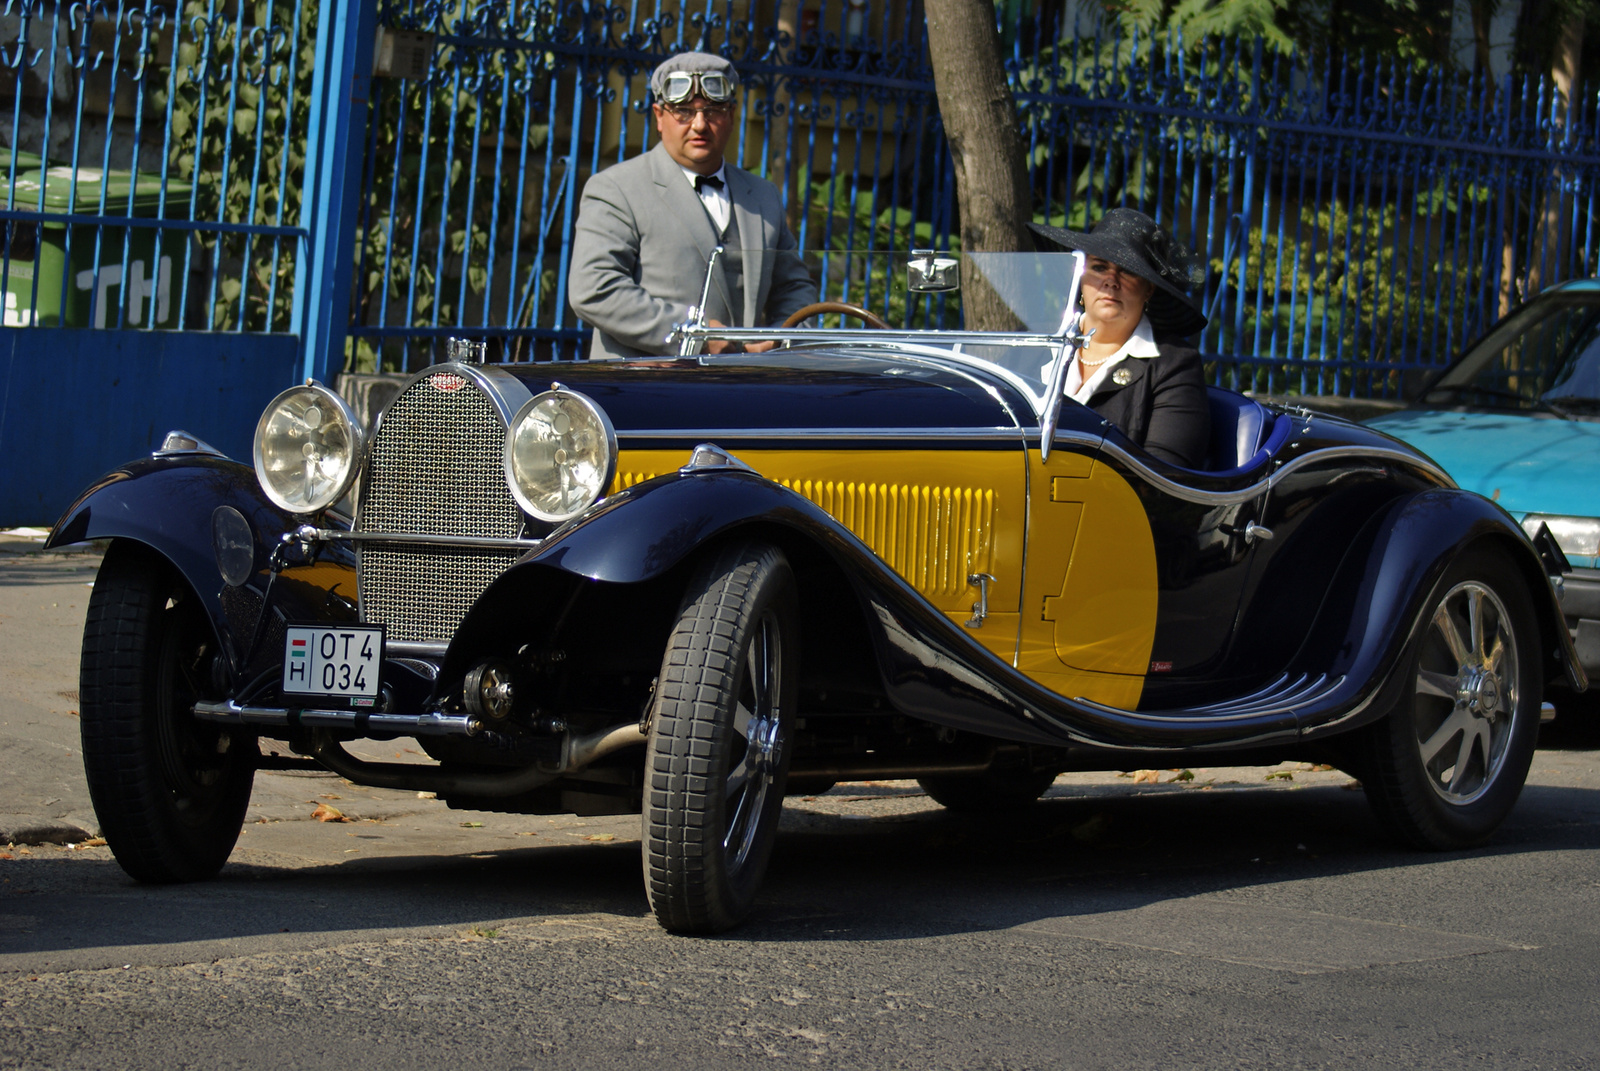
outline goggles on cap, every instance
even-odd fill
[[[678,71],[666,75],[663,80],[663,88],[659,98],[667,104],[681,104],[698,94],[711,103],[725,103],[733,97],[734,84],[727,75],[716,71],[693,72]]]

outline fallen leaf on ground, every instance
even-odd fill
[[[615,839],[614,834],[604,833],[593,834],[585,835],[583,839],[593,842],[609,842]]]
[[[311,814],[314,819],[321,822],[330,823],[346,822],[350,820],[338,809],[328,805],[319,803]]]
[[[1184,782],[1193,781],[1195,776],[1192,770],[1184,769],[1176,772],[1175,776],[1170,779],[1170,782]]]
[[[474,829],[483,827],[483,823],[477,821],[461,822],[460,827],[465,828]]]
[[[1154,770],[1138,770],[1133,773],[1133,781],[1135,784],[1142,783],[1159,783],[1160,775],[1158,771]]]
[[[106,846],[108,842],[102,837],[93,837],[77,843],[74,848],[78,850],[88,848]]]
[[[0,860],[14,860],[14,856],[8,852],[0,852]]]
[[[343,798],[335,794],[322,794],[320,798],[326,800],[339,800]]]
[[[1276,770],[1269,772],[1266,776],[1266,780],[1278,780],[1293,781],[1293,772],[1286,770]]]

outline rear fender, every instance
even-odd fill
[[[1357,680],[1384,680],[1371,700],[1334,718],[1301,723],[1307,737],[1342,731],[1381,717],[1397,700],[1406,683],[1395,671],[1411,639],[1425,626],[1426,600],[1449,565],[1467,549],[1487,544],[1497,546],[1528,585],[1540,629],[1541,660],[1546,680],[1562,674],[1577,691],[1587,687],[1587,676],[1576,658],[1555,591],[1528,536],[1498,506],[1478,495],[1456,490],[1428,490],[1395,502],[1371,520],[1330,587],[1330,595],[1297,660],[1305,671],[1319,670]],[[1332,665],[1313,666],[1321,652],[1339,651]]]

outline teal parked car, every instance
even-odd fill
[[[1546,290],[1499,322],[1424,387],[1412,408],[1370,420],[1367,424],[1407,442],[1437,461],[1461,487],[1483,494],[1505,508],[1535,539],[1544,525],[1568,561],[1561,587],[1562,603],[1580,660],[1592,674],[1600,670],[1600,279],[1571,281]]]

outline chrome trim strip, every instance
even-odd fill
[[[1420,456],[1385,447],[1352,446],[1320,448],[1283,464],[1268,477],[1241,489],[1214,492],[1193,488],[1170,479],[1148,468],[1145,462],[1115,443],[1105,441],[1100,446],[1106,454],[1122,462],[1141,478],[1158,490],[1175,498],[1200,505],[1216,506],[1241,504],[1267,492],[1298,469],[1309,464],[1352,458],[1375,458],[1412,465],[1437,477],[1448,487],[1455,488],[1455,483],[1442,468]]]
[[[754,428],[618,429],[618,439],[676,439],[693,440],[697,443],[721,439],[866,439],[884,440],[910,439],[1016,440],[1022,438],[1021,428],[993,427],[964,427],[900,429],[868,428]]]
[[[398,532],[358,532],[320,528],[311,528],[293,533],[296,539],[315,539],[320,541],[385,542],[497,549],[537,549],[543,545],[544,539],[510,539],[494,537],[454,536]]]

